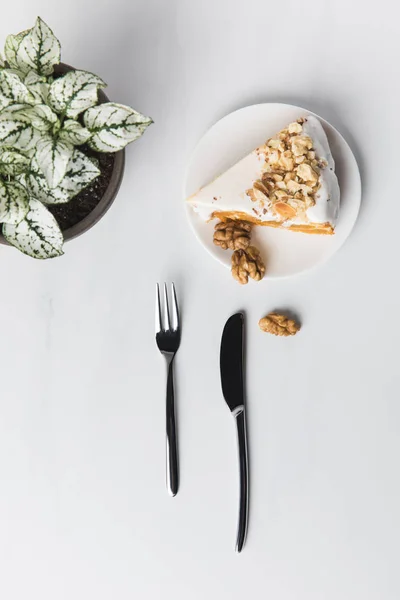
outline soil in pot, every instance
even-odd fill
[[[111,153],[99,153],[95,152],[85,145],[79,147],[80,150],[90,157],[96,158],[99,163],[100,175],[87,187],[68,202],[64,204],[59,204],[47,205],[48,210],[54,215],[62,231],[67,230],[81,221],[97,206],[104,195],[110,181],[114,165],[115,155]]]

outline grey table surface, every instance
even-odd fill
[[[269,598],[276,600],[398,600],[400,593],[398,570],[400,522],[399,290],[399,202],[396,181],[399,157],[398,60],[400,45],[398,4],[389,0],[379,2],[306,0],[281,2],[210,0],[95,0],[59,2],[22,0],[2,5],[0,39],[31,26],[39,13],[61,38],[64,62],[98,73],[108,82],[110,97],[152,116],[155,123],[140,141],[128,148],[126,173],[118,199],[106,217],[86,235],[68,244],[63,258],[37,263],[8,248],[0,248],[1,309],[0,480],[0,596],[7,600],[161,599],[170,600]],[[182,182],[188,158],[200,136],[220,117],[241,106],[263,101],[282,101],[305,106],[330,121],[346,138],[359,161],[364,187],[362,209],[356,228],[343,248],[323,268],[297,278],[241,287],[198,244],[188,226],[182,204]],[[226,318],[239,308],[246,310],[248,341],[247,370],[252,496],[248,543],[239,558],[233,551],[237,511],[237,462],[233,424],[221,397],[218,364],[220,334]],[[174,500],[166,495],[164,480],[164,366],[155,346],[153,333],[154,283],[174,279],[182,302],[184,333],[176,365],[181,461],[181,491]],[[256,322],[265,312],[278,307],[294,308],[302,316],[303,331],[291,341],[276,340],[259,332]]]

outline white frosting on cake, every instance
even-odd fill
[[[256,212],[254,203],[245,191],[252,187],[254,182],[262,178],[265,159],[263,153],[256,149],[210,183],[202,188],[187,200],[202,219],[206,221],[210,220],[215,212],[240,212],[266,222],[282,220],[270,208],[266,207],[263,212]],[[313,141],[313,146],[318,160],[327,162],[327,166],[321,169],[319,182],[320,186],[315,196],[315,205],[308,208],[306,212],[306,219],[298,217],[286,221],[281,225],[288,226],[293,224],[316,223],[329,223],[334,227],[338,216],[340,197],[340,191],[336,175],[334,171],[335,166],[326,135],[319,120],[315,116],[308,115],[303,125],[302,135],[310,137]]]

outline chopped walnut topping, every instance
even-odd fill
[[[291,123],[288,127],[288,130],[290,134],[294,134],[292,133],[298,134],[302,132],[302,125],[298,122],[293,122],[295,123]]]
[[[303,134],[303,124],[306,119],[299,119],[270,139],[260,149],[265,158],[262,179],[255,182],[252,188],[246,192],[255,204],[254,213],[264,212],[266,206],[278,215],[282,221],[288,220],[300,215],[304,218],[307,208],[315,204],[315,197],[320,186],[319,171],[325,166],[322,161],[317,160],[312,139]]]
[[[231,271],[233,276],[239,283],[243,285],[248,283],[248,278],[250,277],[256,281],[260,281],[264,277],[265,271],[265,265],[257,248],[253,246],[249,246],[246,250],[236,250],[232,256]]]
[[[281,201],[276,203],[275,203],[273,209],[274,207],[275,212],[277,213],[286,220],[290,219],[295,217],[297,212],[295,208],[288,203]]]
[[[284,170],[288,171],[292,171],[294,167],[294,165],[293,156],[290,151],[285,151],[282,155],[280,159],[280,164]]]
[[[289,180],[287,183],[287,189],[294,194],[301,189],[301,184],[296,181],[292,180]]]
[[[288,181],[295,180],[296,175],[295,174],[294,172],[287,172],[285,176],[284,180],[287,184]]]
[[[311,138],[307,136],[299,136],[291,137],[291,147],[292,151],[295,156],[306,154],[308,150],[310,150],[313,146]]]
[[[304,164],[300,164],[296,169],[296,172],[300,179],[301,179],[306,182],[311,182],[311,185],[317,184],[318,180],[318,175],[312,168],[309,164],[302,163]]]
[[[254,189],[252,188],[246,190],[246,194],[250,199],[252,202],[256,202],[257,200],[254,193]]]
[[[272,138],[268,141],[268,147],[278,150],[279,152],[283,152],[286,150],[285,149],[284,145],[281,140]]]
[[[300,329],[300,325],[296,321],[285,316],[277,313],[271,313],[259,321],[259,326],[262,331],[270,333],[277,336],[292,336],[296,334]]]
[[[253,187],[253,195],[256,200],[257,201],[262,205],[265,203],[269,203],[269,191],[263,183],[262,181],[258,180],[254,182]]]
[[[250,244],[250,237],[252,226],[250,223],[238,220],[232,220],[228,219],[227,221],[216,223],[213,240],[215,245],[220,246],[222,249],[241,250],[247,249]]]

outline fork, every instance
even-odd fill
[[[156,342],[160,351],[166,359],[167,365],[166,415],[166,471],[167,487],[171,496],[175,496],[178,493],[179,481],[177,437],[175,414],[174,385],[173,371],[174,359],[179,347],[181,334],[180,329],[179,314],[176,293],[174,284],[171,285],[172,298],[172,321],[170,317],[167,286],[164,282],[163,294],[164,300],[163,312],[161,306],[159,285],[156,286],[156,313],[155,317],[156,335]]]

